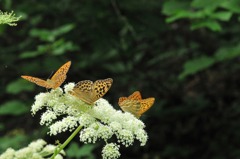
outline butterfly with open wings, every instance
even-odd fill
[[[110,78],[106,78],[108,79],[98,80],[94,82],[93,82],[89,80],[85,80],[81,81],[76,84],[71,92],[68,92],[72,95],[75,96],[86,103],[90,105],[93,105],[95,101],[96,101],[107,93],[111,86],[113,82],[114,81]]]
[[[66,75],[71,65],[71,61],[68,61],[68,62],[61,66],[52,77],[51,79],[44,80],[39,78],[30,76],[22,75],[21,77],[40,86],[44,87],[49,89],[50,88],[54,89],[60,86],[61,86],[61,85],[65,80],[67,76]]]

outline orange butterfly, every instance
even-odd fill
[[[61,66],[52,77],[51,79],[43,80],[39,78],[35,77],[22,75],[21,77],[40,86],[47,88],[52,88],[54,89],[60,86],[65,80],[67,76],[66,75],[70,67],[71,63],[71,61],[68,61],[68,62]]]
[[[142,99],[141,95],[139,91],[135,91],[133,94],[128,97],[120,97],[118,103],[122,110],[126,112],[129,112],[136,116],[138,118],[145,112],[154,104],[155,98],[152,98]]]
[[[114,81],[110,78],[106,78],[108,79],[98,80],[93,83],[92,81],[88,80],[84,80],[79,82],[75,85],[73,89],[70,93],[71,94],[77,97],[81,100],[88,104],[93,105],[95,101],[96,101],[100,98],[105,95],[110,88],[113,82]]]

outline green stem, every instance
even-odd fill
[[[82,128],[83,126],[80,125],[68,138],[59,148],[58,147],[56,152],[55,150],[55,152],[51,157],[50,159],[54,159],[56,155],[60,153],[60,151],[64,149],[69,143],[77,134]]]

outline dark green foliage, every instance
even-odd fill
[[[83,145],[81,148],[77,143],[73,142],[72,142],[66,151],[66,152],[68,155],[68,157],[74,157],[78,158],[87,157],[89,159],[94,159],[94,157],[92,153],[93,149],[97,146],[96,145],[92,145],[88,144],[89,145]]]
[[[10,147],[16,149],[20,149],[24,144],[24,146],[28,144],[27,141],[29,140],[28,137],[28,136],[21,134],[22,132],[18,130],[14,131],[16,132],[10,132],[13,134],[7,135],[5,136],[0,138],[0,142],[1,142],[0,148],[1,152],[6,150],[6,149]]]
[[[16,100],[11,100],[13,101],[9,101],[1,105],[0,110],[0,115],[21,115],[31,110],[27,108],[23,102]]]
[[[239,73],[240,69],[239,59],[240,53],[240,29],[239,25],[240,5],[240,0],[177,0],[159,1],[155,0],[149,1],[144,0],[134,1],[123,0],[95,1],[52,0],[48,1],[21,1],[4,0],[0,2],[1,10],[6,11],[14,10],[15,14],[23,16],[17,27],[11,27],[4,25],[0,25],[0,71],[1,77],[0,88],[0,95],[1,101],[0,110],[4,110],[0,117],[1,143],[5,142],[4,136],[20,127],[21,133],[31,136],[34,131],[42,129],[39,125],[39,115],[32,119],[29,111],[25,111],[25,107],[30,109],[35,94],[46,90],[21,79],[20,75],[30,75],[46,79],[50,77],[61,65],[71,59],[72,63],[66,82],[72,81],[76,82],[87,79],[94,80],[111,77],[114,81],[112,87],[105,97],[118,109],[117,103],[119,96],[127,96],[137,90],[141,91],[144,98],[154,96],[156,100],[154,106],[140,118],[145,122],[149,137],[149,141],[145,147],[140,147],[138,143],[128,148],[121,148],[122,158],[126,159],[130,158],[199,159],[237,159],[240,155],[240,89],[239,85],[240,77]],[[84,155],[100,158],[101,149],[97,147],[91,155],[92,147],[84,147],[89,154]],[[56,137],[63,141],[70,135],[66,133]],[[55,139],[45,136],[48,140],[53,143]],[[74,154],[69,148],[69,153],[74,158]],[[72,145],[72,149],[77,149],[77,145]],[[37,137],[44,136],[45,132]],[[20,113],[24,117],[19,117]],[[19,140],[14,143],[19,144]]]

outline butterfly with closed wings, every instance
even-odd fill
[[[134,115],[138,118],[144,113],[154,104],[155,98],[152,98],[142,99],[141,95],[139,91],[135,91],[133,94],[128,97],[120,97],[118,103],[122,110],[126,112],[132,113]]]

